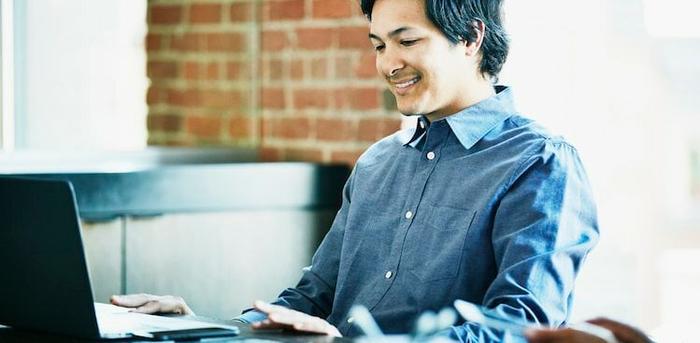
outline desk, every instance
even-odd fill
[[[348,338],[341,338],[319,335],[310,335],[279,331],[262,331],[252,330],[249,325],[216,320],[200,317],[189,317],[186,319],[191,319],[208,322],[223,323],[230,325],[234,325],[240,328],[241,334],[238,336],[225,339],[217,340],[215,342],[239,341],[244,342],[248,340],[255,341],[255,343],[265,343],[264,341],[280,342],[305,343],[349,343],[353,341]],[[15,330],[10,328],[0,327],[0,342],[7,343],[31,342],[42,343],[70,343],[107,342],[151,342],[140,338],[113,340],[105,341],[75,338],[57,335],[46,334]]]

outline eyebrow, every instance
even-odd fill
[[[388,37],[391,38],[409,30],[410,30],[414,29],[410,27],[401,27],[389,32]],[[378,36],[370,32],[368,36],[369,36],[370,39],[383,40]]]

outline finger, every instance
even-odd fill
[[[154,296],[147,294],[132,294],[130,295],[113,295],[110,300],[112,304],[119,306],[125,307],[129,307],[133,308],[142,306],[152,300],[153,300]]]
[[[569,328],[564,328],[562,329],[539,329],[529,330],[525,332],[526,337],[530,343],[601,343],[599,342],[605,343],[604,341],[597,337],[584,332]]]
[[[254,308],[260,311],[265,313],[282,312],[286,312],[290,311],[289,309],[283,306],[271,304],[263,301],[258,300],[254,302]]]
[[[559,330],[545,329],[533,329],[525,331],[525,335],[529,343],[552,343],[559,342],[562,338],[562,333],[559,332]]]
[[[272,322],[291,326],[297,323],[303,322],[307,319],[296,314],[296,313],[289,311],[279,312],[272,312],[268,314],[268,319]]]
[[[134,312],[148,314],[152,314],[161,312],[160,305],[161,304],[157,301],[149,301],[149,302],[132,310]]]
[[[183,314],[190,314],[191,312],[187,306],[185,302],[181,297],[173,296],[159,296],[161,297],[156,297],[155,301],[159,302],[160,312],[166,313]]]
[[[329,330],[327,323],[325,321],[318,319],[320,320],[310,320],[302,322],[298,322],[293,325],[294,329],[298,331],[309,332],[309,333],[328,334]]]

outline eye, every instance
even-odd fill
[[[375,51],[379,52],[383,51],[385,46],[383,45],[378,45],[374,47]]]
[[[411,40],[402,40],[401,39],[400,44],[407,47],[415,45],[419,40],[418,39],[415,39]]]

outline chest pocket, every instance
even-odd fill
[[[467,234],[474,218],[475,212],[470,210],[445,206],[426,205],[420,224],[414,228],[412,238],[415,242],[411,266],[411,272],[417,276],[421,281],[433,281],[453,278],[457,276],[461,262]]]

